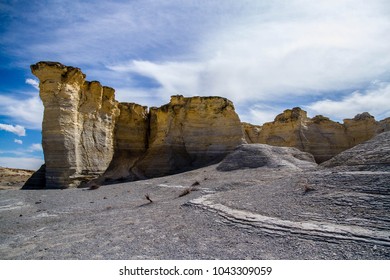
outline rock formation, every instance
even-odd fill
[[[181,96],[173,96],[170,103],[158,108],[152,108],[148,111],[147,107],[132,103],[119,103],[114,99],[114,89],[101,86],[99,82],[87,82],[83,73],[78,68],[68,67],[56,62],[40,62],[31,66],[32,72],[40,79],[40,95],[45,109],[42,128],[43,146],[46,166],[23,188],[37,188],[32,182],[46,182],[45,188],[60,188],[77,187],[93,179],[94,184],[120,180],[135,180],[166,175],[213,163],[219,161],[237,146],[245,142],[240,120],[231,101],[220,97],[199,97],[185,98]],[[45,174],[45,180],[41,180],[42,174]]]
[[[239,118],[235,112],[232,102],[224,98],[218,97],[197,97],[187,98],[180,96],[172,96],[170,103],[158,108],[152,107],[148,113],[147,108],[139,105],[123,103],[119,105],[121,113],[117,121],[116,136],[116,148],[114,158],[107,171],[103,176],[105,181],[115,181],[119,179],[130,180],[142,179],[167,175],[218,162],[238,145],[245,142]]]
[[[93,178],[103,173],[111,162],[114,151],[114,131],[116,118],[119,113],[118,105],[114,98],[114,89],[101,86],[99,82],[86,82],[84,74],[77,68],[65,66],[59,63],[47,62],[41,62],[31,66],[32,72],[40,79],[40,94],[44,107],[44,116],[42,126],[42,144],[44,152],[46,167],[45,174],[47,188],[59,188],[76,187],[83,181]]]
[[[170,103],[159,108],[151,108],[150,113],[150,129],[149,148],[145,156],[140,162],[138,166],[144,173],[146,177],[154,177],[185,170],[189,168],[198,167],[213,163],[219,161],[236,147],[236,146],[245,142],[240,120],[234,109],[232,102],[224,98],[218,97],[199,97],[185,98],[182,96],[172,96]]]
[[[306,152],[313,154],[317,162],[321,163],[331,158],[339,153],[367,140],[380,133],[389,129],[389,121],[385,120],[378,122],[368,113],[363,113],[358,115],[352,119],[345,119],[343,124],[329,120],[329,118],[319,115],[312,118],[307,118],[307,112],[297,107],[290,110],[286,110],[277,116],[273,122],[266,123],[261,126],[255,126],[250,124],[244,123],[245,136],[248,143],[261,143],[275,146],[294,147]]]
[[[265,167],[263,168],[279,168],[302,169],[312,168],[317,166],[312,155],[291,147],[277,147],[264,144],[244,144],[239,146],[231,153],[225,157],[217,167],[217,170],[222,171],[229,171],[241,169]]]
[[[390,132],[384,132],[365,142],[343,152],[337,155],[331,159],[321,164],[321,166],[329,168],[329,167],[348,168],[349,171],[356,169],[360,171],[362,170],[377,171],[390,171]]]
[[[219,162],[239,145],[249,143],[268,144],[274,146],[294,147],[302,151],[313,154],[317,162],[322,162],[345,150],[371,138],[375,135],[390,129],[390,118],[379,122],[367,113],[363,113],[350,120],[345,120],[343,125],[322,116],[308,118],[306,112],[298,108],[284,111],[272,122],[257,126],[241,122],[231,101],[221,97],[195,97],[187,98],[180,95],[172,96],[169,103],[158,108],[154,107],[150,108],[132,103],[120,103],[115,100],[113,89],[102,85],[96,81],[88,82],[80,69],[63,65],[57,62],[40,62],[31,66],[32,73],[40,79],[40,94],[44,107],[44,117],[42,127],[42,142],[46,164],[22,188],[63,188],[83,186],[121,181],[130,181],[167,175]],[[263,154],[257,149],[261,146],[254,146],[254,155]],[[284,157],[284,149],[276,149]],[[244,147],[246,152],[252,148]]]
[[[139,159],[145,154],[148,147],[149,139],[149,115],[147,107],[132,103],[119,103],[120,114],[116,121],[115,138],[115,153],[112,161],[104,175],[100,180],[112,181],[119,180],[136,180],[144,176],[134,168]]]

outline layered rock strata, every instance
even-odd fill
[[[349,171],[353,170],[366,171],[390,171],[390,131],[382,133],[367,141],[343,152],[337,155],[331,159],[321,164],[321,166],[329,168],[348,169]]]
[[[384,131],[389,130],[388,119],[378,122],[368,113],[363,113],[356,116],[352,119],[345,119],[343,124],[332,121],[328,118],[320,115],[310,118],[307,117],[307,112],[297,107],[290,110],[286,110],[277,116],[273,122],[266,123],[261,126],[257,126],[245,123],[243,125],[245,132],[245,136],[248,143],[256,143],[267,144],[275,146],[294,147],[306,152],[312,153],[318,163],[324,162],[343,151],[368,140],[374,136]]]
[[[31,66],[32,73],[40,79],[40,94],[44,107],[44,114],[42,126],[42,143],[46,166],[45,175],[47,188],[59,188],[76,187],[82,182],[102,174],[107,168],[112,159],[114,151],[114,131],[116,118],[119,114],[118,104],[114,97],[114,90],[108,87],[104,87],[98,82],[85,82],[85,75],[77,68],[65,66],[59,63],[49,62],[41,62]]]
[[[245,142],[240,120],[234,109],[232,102],[224,98],[218,97],[199,97],[185,98],[182,96],[172,96],[170,103],[159,108],[150,108],[150,128],[149,147],[145,157],[141,160],[137,166],[143,173],[147,177],[154,177],[186,170],[218,162],[238,145]]]
[[[79,68],[68,67],[56,62],[40,62],[31,66],[33,74],[40,79],[40,95],[45,109],[42,129],[43,145],[46,167],[34,177],[45,175],[45,180],[34,178],[34,182],[46,182],[45,188],[67,188],[123,180],[135,180],[166,175],[210,164],[219,161],[237,146],[245,142],[240,120],[231,101],[220,97],[198,97],[186,98],[182,96],[172,96],[170,103],[159,108],[153,107],[148,111],[147,107],[132,103],[119,103],[115,100],[113,88],[101,86],[99,82],[85,82],[85,76]],[[23,188],[37,188],[36,184],[26,184]]]
[[[244,144],[239,146],[231,153],[224,158],[217,167],[217,171],[228,171],[252,168],[276,168],[280,169],[284,168],[300,170],[313,168],[317,166],[312,155],[301,151],[292,147],[277,147],[264,144]]]
[[[317,162],[322,162],[345,150],[365,141],[377,134],[390,129],[390,118],[379,122],[367,113],[359,114],[353,119],[344,120],[343,124],[334,122],[323,116],[308,118],[306,112],[298,108],[287,110],[277,116],[274,121],[261,126],[257,126],[241,122],[231,101],[221,97],[193,97],[173,96],[168,104],[158,107],[149,108],[133,103],[120,103],[115,100],[114,90],[95,81],[89,83],[80,69],[66,66],[56,62],[40,62],[31,66],[32,72],[40,79],[40,95],[45,109],[42,127],[42,141],[45,159],[45,164],[23,188],[64,188],[121,181],[130,181],[167,175],[219,162],[239,145],[249,143],[257,143],[278,146],[293,147],[312,154]]]
[[[152,107],[148,113],[146,107],[133,104],[129,105],[120,104],[121,113],[117,122],[116,134],[116,148],[114,158],[107,171],[103,176],[105,181],[134,180],[168,175],[218,162],[238,145],[245,142],[240,120],[234,109],[232,102],[224,98],[216,97],[197,97],[187,98],[179,95],[171,97],[170,103],[160,107]]]

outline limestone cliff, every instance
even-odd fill
[[[114,90],[110,88],[101,86],[99,82],[86,82],[84,74],[77,68],[65,66],[59,63],[49,62],[40,62],[31,66],[33,74],[40,79],[40,94],[44,107],[44,114],[42,126],[42,143],[46,166],[46,188],[56,188],[77,187],[80,183],[103,173],[111,161],[114,151],[114,139],[113,135],[116,117],[119,113],[118,105],[114,98]]]
[[[236,146],[245,142],[239,116],[235,113],[233,103],[225,98],[217,97],[199,97],[185,98],[182,96],[172,96],[170,103],[159,108],[150,108],[150,129],[149,148],[144,158],[139,162],[138,167],[146,177],[154,177],[173,173],[177,171],[206,165],[220,160],[228,153],[233,150]]]
[[[234,110],[232,102],[224,98],[216,97],[197,97],[187,98],[180,96],[171,96],[171,102],[158,108],[152,106],[148,114],[146,107],[134,104],[120,105],[121,113],[117,123],[116,134],[116,147],[114,159],[103,177],[106,181],[125,180],[134,180],[162,176],[210,164],[220,160],[238,145],[244,143],[243,135],[240,120]]]
[[[44,115],[42,127],[42,142],[45,159],[45,165],[23,188],[64,188],[82,186],[127,180],[135,180],[167,175],[215,163],[221,160],[239,145],[247,143],[257,143],[278,146],[294,147],[314,155],[317,162],[322,162],[347,149],[371,138],[379,133],[390,129],[390,118],[379,122],[367,113],[359,114],[353,119],[346,119],[343,124],[334,122],[323,116],[308,118],[306,112],[298,108],[287,110],[277,116],[274,121],[258,127],[247,123],[241,123],[231,101],[221,97],[193,97],[173,96],[168,104],[158,107],[149,108],[133,103],[118,103],[115,99],[114,90],[95,81],[89,83],[80,69],[66,66],[56,62],[40,62],[31,66],[32,73],[40,79],[40,94],[44,107]]]
[[[387,131],[378,135],[366,142],[359,144],[352,148],[342,152],[331,159],[321,164],[321,166],[328,168],[334,168],[340,170],[346,170],[350,171],[354,170],[359,171],[382,171],[386,172],[390,171],[390,131]],[[385,177],[383,174],[381,177]]]
[[[308,119],[306,111],[297,107],[290,110],[286,110],[277,116],[273,122],[269,122],[259,126],[243,123],[243,126],[248,143],[259,143],[277,146],[294,147],[306,152],[313,154],[317,162],[323,162],[329,159],[343,151],[370,139],[379,133],[389,130],[389,121],[384,120],[378,123],[369,113],[363,113],[356,116],[352,119],[345,119],[343,124],[332,121],[328,118],[320,115]]]
[[[101,179],[108,181],[127,180],[135,180],[143,178],[143,174],[137,171],[135,167],[140,158],[144,155],[148,147],[149,127],[149,115],[147,107],[132,103],[119,103],[120,114],[116,122],[115,137],[115,150],[114,157],[112,161],[104,175]]]
[[[31,66],[33,74],[40,79],[40,94],[44,107],[44,116],[42,128],[43,146],[46,166],[23,188],[38,188],[37,184],[31,182],[46,182],[45,188],[62,188],[92,185],[121,180],[134,180],[166,175],[213,163],[220,160],[237,146],[245,142],[240,120],[231,101],[220,97],[198,97],[186,98],[182,96],[173,96],[169,103],[159,108],[150,108],[132,103],[119,103],[115,100],[113,88],[102,87],[99,82],[88,82],[80,69],[66,66],[56,62],[40,62]]]

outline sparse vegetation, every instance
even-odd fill
[[[315,187],[314,189],[311,185],[307,184],[304,184],[303,187],[303,194],[306,194],[310,192],[315,191]]]
[[[187,188],[185,189],[180,193],[178,197],[182,197],[191,193],[192,189],[193,188]]]
[[[195,181],[191,186],[196,186],[200,185],[199,181]]]
[[[146,199],[151,203],[153,203],[153,200],[151,199],[149,194],[147,193],[145,196]]]
[[[180,193],[178,197],[182,197],[189,194],[193,191],[199,190],[195,187],[200,185],[199,181],[195,181],[191,186],[191,187],[186,188]]]
[[[92,184],[88,189],[89,190],[95,190],[101,187],[99,186],[101,185],[96,184]]]

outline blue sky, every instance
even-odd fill
[[[30,72],[29,66],[41,60],[54,61],[81,68],[89,80],[97,80],[116,89],[116,98],[120,101],[136,102],[148,106],[159,106],[168,102],[171,95],[175,94],[208,96],[213,95],[224,96],[233,101],[242,121],[260,124],[271,120],[284,109],[299,106],[308,111],[309,116],[321,114],[340,121],[367,110],[379,120],[390,116],[390,2],[386,0],[329,0],[325,1],[285,0],[274,1],[260,0],[245,1],[225,0],[192,1],[170,0],[64,1],[26,0],[16,1],[0,0],[0,166],[6,166],[35,169],[43,162],[40,131],[43,108],[38,95],[38,81]]]

